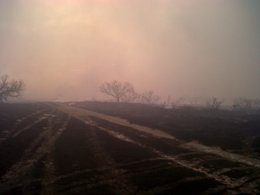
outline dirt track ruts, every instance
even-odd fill
[[[259,172],[259,162],[255,159],[247,158],[241,155],[234,155],[230,152],[193,142],[186,143],[159,129],[155,129],[127,122],[128,120],[75,107],[64,104],[46,104],[47,111],[39,110],[34,113],[36,114],[29,115],[15,124],[11,134],[5,139],[16,139],[30,131],[35,130],[40,131],[35,138],[26,148],[20,160],[13,164],[1,178],[0,193],[5,193],[18,187],[23,189],[20,191],[25,194],[33,193],[34,183],[41,185],[41,189],[40,194],[73,193],[88,191],[94,189],[98,189],[103,186],[110,186],[113,194],[142,194],[143,192],[147,194],[160,194],[186,184],[194,182],[213,181],[215,186],[205,191],[205,194],[210,194],[226,192],[227,193],[243,193],[258,194],[260,181]],[[75,169],[69,165],[65,168],[65,172],[57,173],[55,161],[54,148],[65,132],[64,144],[75,144],[80,151],[83,146],[83,154],[72,156],[81,161],[87,151],[91,151],[85,155],[90,155],[87,160],[93,160],[97,167],[93,168],[83,165],[81,169]],[[181,174],[175,176],[179,179],[149,187],[148,189],[138,189],[141,185],[134,183],[133,178],[147,175],[162,171],[166,172],[169,170],[174,173],[179,169],[188,171],[187,176]],[[131,157],[129,161],[118,160],[118,156],[113,156],[113,152],[118,148],[106,148],[104,141],[108,143],[107,147],[118,141],[116,147],[120,146],[132,149],[122,149],[123,152],[134,152],[134,148],[141,151],[142,157],[135,160]],[[39,178],[30,175],[33,169],[37,163],[43,163],[42,174]],[[241,177],[232,176],[231,171],[251,171],[253,174],[247,174]],[[227,162],[231,162],[232,166],[223,167],[213,163],[218,160]],[[25,123],[26,118],[30,119],[32,117],[33,119],[31,124]],[[62,151],[67,150],[66,145],[60,145]],[[34,127],[41,124],[43,125],[40,130]],[[71,138],[75,132],[78,136]],[[151,157],[144,153],[152,153]],[[80,121],[72,124],[71,121]],[[69,182],[62,185],[65,180]],[[176,150],[175,154],[170,150]],[[216,167],[210,167],[212,163]],[[80,138],[79,143],[76,141]],[[165,148],[161,146],[165,144]]]
[[[160,139],[166,139],[173,140],[179,144],[179,147],[182,147],[191,151],[198,151],[204,153],[209,153],[225,159],[227,160],[245,164],[248,166],[251,166],[259,168],[260,164],[258,160],[245,157],[227,152],[217,148],[213,148],[194,142],[189,143],[185,143],[177,139],[171,135],[162,131],[158,129],[154,129],[147,127],[130,123],[125,119],[95,112],[75,107],[60,104],[56,105],[58,109],[90,125],[95,126],[111,135],[118,139],[135,144],[141,147],[148,148],[158,155],[160,157],[169,160],[182,166],[189,169],[204,175],[209,178],[211,178],[221,183],[226,186],[230,189],[239,189],[242,193],[246,193],[251,192],[252,194],[256,194],[255,187],[257,187],[257,184],[247,186],[246,188],[239,188],[245,185],[250,178],[237,179],[231,178],[225,175],[220,175],[207,169],[202,166],[175,157],[171,155],[166,154],[162,151],[158,150],[155,148],[136,141],[127,136],[122,132],[121,134],[110,129],[103,127],[89,119],[89,117],[94,117],[115,124],[130,128],[140,132],[151,136]]]

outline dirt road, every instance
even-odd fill
[[[147,145],[142,142],[134,140],[128,134],[128,136],[122,131],[116,131],[113,129],[108,129],[107,126],[109,125],[103,125],[94,122],[95,119],[99,119],[112,124],[129,128],[133,131],[139,131],[139,136],[144,137],[162,139],[170,141],[172,146],[175,147],[188,149],[190,153],[190,151],[200,153],[204,155],[209,154],[216,156],[215,158],[219,158],[225,161],[230,161],[235,163],[244,164],[239,166],[247,166],[251,167],[260,168],[260,161],[256,159],[249,158],[244,156],[221,150],[220,148],[211,147],[195,142],[186,143],[182,141],[177,139],[171,135],[161,130],[130,123],[125,119],[95,112],[80,108],[69,106],[63,104],[58,106],[59,109],[74,117],[79,119],[86,123],[96,127],[104,131],[118,139],[135,144],[141,147],[152,150],[153,152],[157,154],[160,158],[169,160],[182,166],[204,175],[217,181],[231,188],[235,188],[241,186],[243,186],[252,179],[245,177],[241,179],[237,179],[231,178],[225,175],[216,174],[215,170],[205,169],[206,168],[200,165],[203,163],[198,163],[193,161],[187,162],[187,158],[184,162],[182,159],[176,158],[176,155],[169,155],[162,150],[159,150],[155,147],[151,145]],[[245,192],[253,192],[255,189],[246,189]],[[258,186],[260,180],[258,180],[254,187]],[[218,172],[223,172],[222,170],[218,170]]]
[[[256,159],[249,158],[245,156],[240,155],[225,151],[224,151],[219,148],[217,148],[206,146],[197,142],[194,142],[186,143],[182,141],[177,139],[171,135],[163,131],[164,130],[155,129],[131,123],[128,120],[121,118],[100,113],[91,111],[85,109],[69,106],[63,104],[59,104],[57,108],[64,112],[87,123],[90,121],[90,117],[92,117],[107,121],[108,122],[126,127],[136,130],[156,138],[162,138],[172,140],[178,142],[178,143],[183,145],[180,146],[186,148],[193,150],[196,150],[200,152],[210,153],[216,155],[220,156],[227,159],[228,160],[230,160],[242,163],[259,168],[260,168],[260,161]]]

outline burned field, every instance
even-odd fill
[[[0,194],[175,194],[191,193],[196,194],[260,194],[260,154],[259,150],[260,130],[260,117],[259,113],[247,114],[222,112],[217,114],[199,111],[169,110],[138,105],[121,104],[121,105],[85,102],[69,106],[65,104],[44,103],[34,104],[8,104],[0,105],[0,175],[1,179]]]

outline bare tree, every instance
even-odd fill
[[[116,102],[127,101],[131,101],[136,98],[137,95],[134,89],[133,85],[127,82],[122,83],[122,82],[114,80],[115,81],[103,83],[100,87],[100,91],[105,94],[114,98]]]
[[[5,101],[10,97],[16,97],[20,96],[22,91],[23,91],[24,87],[24,85],[23,81],[19,80],[13,80],[9,81],[9,79],[7,75],[2,75],[0,79],[0,102],[4,102]]]
[[[141,101],[142,103],[151,104],[158,102],[160,99],[160,97],[156,95],[155,95],[153,91],[147,91],[145,92],[140,95]]]
[[[130,91],[128,92],[130,93],[126,93],[125,96],[124,95],[121,99],[122,102],[133,102],[137,101],[140,97],[140,95],[136,92],[134,91],[136,90],[132,90]]]
[[[211,110],[219,110],[222,104],[223,104],[223,100],[220,100],[215,97],[211,97],[213,98],[208,99],[207,104],[207,108],[209,108]]]

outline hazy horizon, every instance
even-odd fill
[[[260,2],[256,0],[198,0],[194,1],[172,0],[71,0],[1,0],[0,5],[0,75],[6,74],[15,79],[21,79],[27,84],[22,100],[71,100],[100,99],[104,97],[99,91],[99,86],[104,82],[114,80],[131,82],[139,92],[151,90],[165,99],[169,95],[174,98],[183,96],[192,97],[205,97],[214,96],[220,98],[229,99],[237,97],[260,98],[260,92],[258,85],[260,81],[260,20]]]

